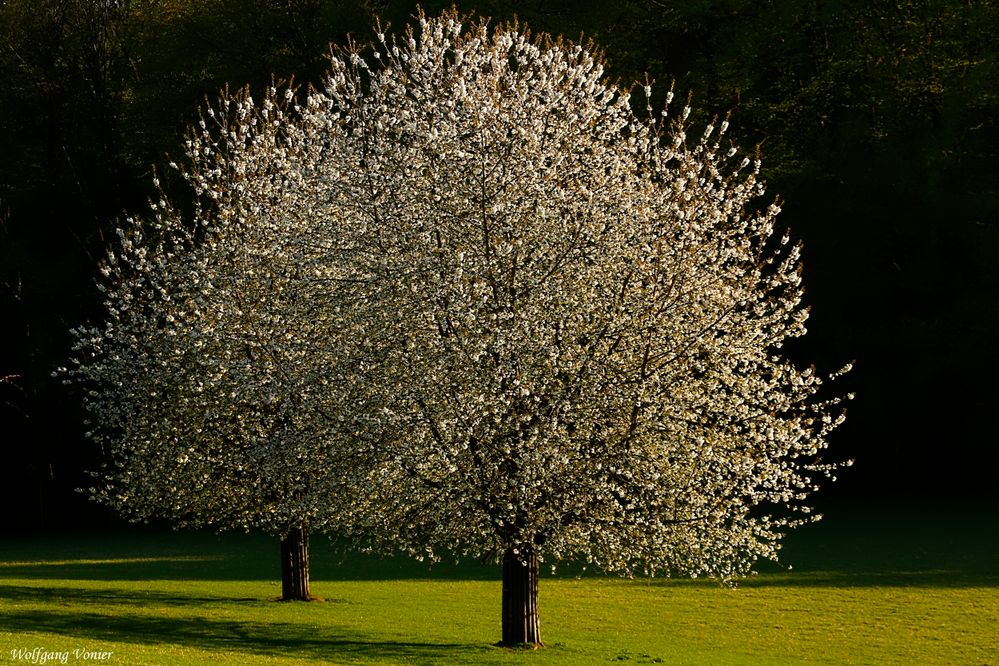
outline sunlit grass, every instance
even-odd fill
[[[681,664],[999,664],[999,513],[873,513],[834,514],[826,524],[808,528],[791,540],[786,556],[797,568],[762,573],[733,590],[704,582],[549,576],[541,584],[542,633],[548,647],[535,652],[509,651],[491,646],[499,637],[499,572],[473,562],[433,567],[402,560],[336,556],[331,545],[315,540],[313,592],[325,600],[312,603],[278,603],[277,543],[258,535],[132,534],[106,538],[18,539],[0,545],[0,662],[13,661],[13,650],[42,648],[50,652],[81,650],[114,652],[107,664],[294,664],[298,663],[545,664],[669,663]]]

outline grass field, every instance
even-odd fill
[[[546,648],[531,653],[492,647],[499,636],[499,568],[470,563],[429,566],[404,560],[339,555],[327,541],[313,540],[313,592],[325,601],[310,603],[278,603],[277,542],[262,536],[140,532],[53,538],[5,538],[0,544],[0,663],[207,664],[574,664],[645,663],[698,664],[999,664],[999,510],[852,509],[831,512],[825,521],[790,536],[784,557],[794,570],[768,569],[732,590],[707,582],[614,579],[568,571],[542,579],[541,622]]]

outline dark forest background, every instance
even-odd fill
[[[626,83],[652,77],[663,93],[675,79],[677,92],[690,91],[699,123],[732,111],[732,135],[749,153],[759,144],[770,193],[783,199],[782,221],[805,245],[805,282],[812,311],[808,334],[790,353],[828,373],[854,358],[858,362],[841,386],[858,393],[827,457],[857,460],[818,502],[884,500],[944,502],[999,499],[999,439],[996,435],[999,362],[999,5],[991,0],[607,0],[547,1],[466,0],[458,9],[504,21],[518,17],[535,31],[592,38],[605,50],[610,75]],[[197,120],[197,107],[227,84],[260,90],[275,78],[320,83],[331,43],[371,39],[375,17],[400,30],[415,13],[416,3],[398,0],[0,0],[0,378],[0,491],[7,531],[112,524],[115,519],[76,492],[100,457],[84,437],[80,402],[50,375],[69,356],[69,327],[101,315],[94,277],[118,219],[145,211],[155,167],[181,155],[185,127]],[[423,9],[433,14],[451,3],[426,1]]]

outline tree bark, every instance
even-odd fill
[[[301,527],[289,530],[281,540],[282,601],[307,601],[311,599],[309,591],[309,536],[306,528]]]
[[[516,554],[509,550],[504,554],[503,565],[502,602],[502,640],[500,644],[504,646],[524,646],[539,647],[543,645],[540,638],[538,611],[538,591],[539,567],[536,553],[532,551],[526,554]]]

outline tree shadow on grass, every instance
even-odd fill
[[[849,571],[838,570],[822,571],[804,571],[754,576],[739,582],[739,586],[748,588],[785,587],[860,588],[865,587],[901,587],[946,589],[977,588],[999,588],[999,571],[991,572],[952,570],[951,569],[929,569],[921,570]]]
[[[263,603],[269,600],[257,598],[243,598],[227,596],[199,596],[152,590],[139,590],[119,588],[88,588],[16,585],[0,584],[0,599],[18,602],[33,603],[51,603],[57,601],[72,603],[95,604],[113,604],[117,606],[147,606],[153,604],[160,606],[200,606],[216,604]]]
[[[840,570],[800,571],[796,569],[792,571],[770,572],[734,580],[735,587],[748,589],[779,588],[906,588],[949,589],[999,588],[999,572],[978,572],[943,569],[931,570],[895,570],[873,571]],[[635,578],[629,584],[645,587],[696,586],[705,587],[717,587],[720,582],[704,579],[693,580],[677,578]]]
[[[278,656],[311,659],[332,663],[345,659],[356,661],[382,661],[389,659],[413,663],[463,663],[493,648],[484,645],[451,643],[429,643],[389,640],[330,627],[320,629],[310,626],[286,623],[264,623],[241,620],[225,620],[202,617],[172,618],[122,613],[112,615],[92,613],[76,613],[46,610],[25,610],[8,613],[0,618],[0,633],[40,632],[89,640],[102,640],[152,646],[168,644],[214,652],[233,651],[265,656]]]
[[[899,507],[877,509],[857,508],[837,511],[827,520],[791,532],[780,559],[795,568],[787,570],[775,565],[760,566],[761,575],[749,578],[742,584],[746,587],[788,586],[797,587],[902,587],[949,588],[999,587],[999,509],[992,507],[957,506],[939,510]]]
[[[0,580],[15,578],[78,580],[190,580],[194,579],[237,580],[262,578],[258,575],[239,577],[238,573],[248,573],[244,570],[234,569],[226,556],[186,557],[151,556],[142,558],[82,558],[70,560],[17,562],[0,562]],[[276,556],[272,568],[277,569]],[[279,573],[274,574],[264,579],[276,577]]]
[[[272,581],[280,579],[278,539],[266,535],[233,533],[220,535],[202,532],[144,532],[107,534],[103,536],[21,539],[0,545],[0,579],[123,580],[153,580]],[[430,562],[419,562],[404,556],[381,556],[349,552],[344,545],[321,538],[313,538],[311,547],[312,557],[311,577],[313,581],[346,581],[424,579],[457,580],[497,580],[499,575],[499,567],[483,565],[473,560]]]

